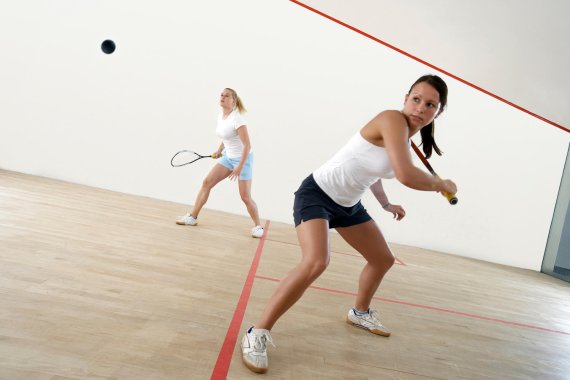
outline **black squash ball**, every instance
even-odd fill
[[[101,45],[101,47],[102,51],[106,54],[111,54],[115,51],[116,47],[114,41],[110,40],[105,40]]]

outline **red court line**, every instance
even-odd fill
[[[289,0],[305,8],[338,24],[358,33],[393,50],[406,56],[431,68],[440,72],[461,82],[492,97],[509,105],[536,118],[554,126],[562,130],[570,133],[570,129],[532,112],[484,89],[461,78],[442,69],[419,58],[379,39],[367,33],[328,15],[297,0]]]
[[[566,335],[570,335],[570,333],[562,331],[540,327],[516,322],[513,322],[495,318],[482,316],[446,309],[424,305],[378,297],[373,297],[373,299],[381,301],[403,305],[412,307],[426,309],[451,314],[472,318],[494,322],[537,330]],[[339,294],[355,296],[357,295],[357,293],[333,289],[314,286],[310,286],[310,288]],[[256,278],[262,279],[275,282],[280,282],[280,280],[278,279],[261,276],[256,276]]]
[[[227,331],[226,336],[219,354],[210,379],[221,380],[226,378],[232,358],[233,352],[251,292],[255,276],[260,260],[265,240],[268,232],[270,221],[267,220],[264,227],[265,232],[259,243],[241,294],[233,316]]]
[[[335,253],[354,257],[362,258],[364,257],[359,254],[348,253],[336,251],[331,250],[331,253]],[[266,239],[269,241],[275,242],[283,244],[294,245],[298,247],[299,247],[299,244],[292,243],[278,240],[270,239]],[[406,264],[402,261],[396,257],[395,258],[395,264],[400,265],[406,266]]]

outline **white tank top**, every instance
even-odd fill
[[[312,173],[315,181],[323,191],[339,205],[347,207],[351,207],[358,203],[367,189],[380,178],[394,178],[394,173],[386,149],[366,141],[358,131],[335,155]]]

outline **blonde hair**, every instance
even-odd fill
[[[226,90],[230,92],[231,93],[235,103],[235,107],[239,112],[243,114],[243,113],[247,112],[247,111],[240,97],[238,96],[236,91],[230,88],[226,88],[223,90]]]

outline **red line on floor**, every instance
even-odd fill
[[[442,69],[419,58],[379,39],[365,32],[324,13],[301,2],[296,0],[290,0],[290,1],[307,9],[336,23],[362,35],[391,49],[414,60],[423,64],[459,81],[496,99],[532,116],[558,128],[562,130],[570,133],[570,129],[543,117],[486,90],[461,78]]]
[[[363,256],[359,254],[348,253],[331,250],[331,253],[335,253],[349,256],[361,258],[363,259]],[[300,246],[299,244],[282,241],[279,240],[267,239],[268,241],[285,244],[292,245],[294,245],[298,247]],[[402,261],[396,257],[395,258],[395,264],[400,265],[406,266],[406,264]]]
[[[495,318],[482,316],[446,309],[424,305],[378,297],[372,297],[376,300],[387,302],[418,308],[426,309],[446,313],[458,315],[471,318],[501,323],[521,327],[559,334],[568,335],[570,336],[570,333],[562,331],[540,327],[516,322],[513,322]],[[329,292],[339,294],[355,296],[358,294],[357,293],[321,287],[315,286],[310,286],[310,288]],[[276,282],[280,282],[279,279],[261,276],[256,276],[256,278]]]
[[[234,349],[245,312],[252,288],[257,269],[259,264],[269,227],[270,221],[265,222],[264,231],[264,235],[260,240],[246,279],[232,319],[228,328],[226,335],[211,376],[211,379],[219,380],[226,379],[227,374],[229,369]]]

